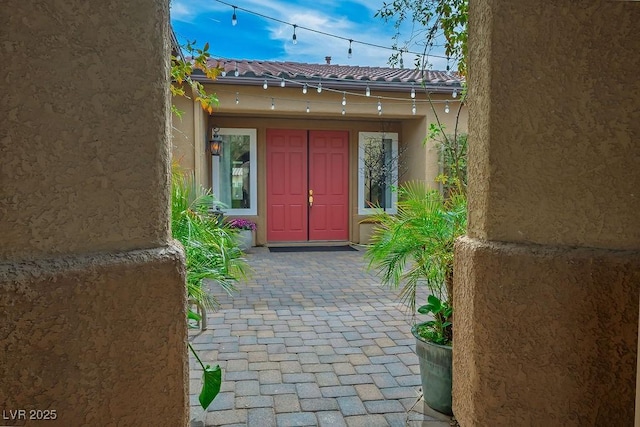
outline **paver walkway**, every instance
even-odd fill
[[[375,274],[366,272],[362,252],[271,253],[265,248],[253,248],[247,258],[254,274],[247,282],[241,284],[236,295],[229,297],[213,286],[212,291],[220,300],[221,310],[209,314],[207,331],[192,331],[189,337],[205,363],[220,364],[224,373],[221,391],[205,414],[197,405],[202,371],[191,356],[190,370],[192,417],[199,421],[191,425],[268,427],[301,426],[425,426],[440,427],[449,426],[448,418],[430,409],[420,401],[420,376],[407,314],[391,290],[382,286]]]

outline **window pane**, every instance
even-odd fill
[[[250,135],[222,135],[223,143],[222,153],[220,157],[220,191],[219,199],[229,208],[234,209],[244,209],[251,208],[250,195],[251,194],[250,179]]]
[[[371,138],[365,141],[363,165],[364,163],[364,198],[366,207],[372,206],[379,207],[384,209],[392,207],[392,201],[391,197],[393,182],[395,164],[395,160],[392,155],[392,139]]]

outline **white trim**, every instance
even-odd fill
[[[250,163],[249,167],[250,181],[250,204],[251,208],[222,208],[226,215],[238,215],[253,216],[257,215],[257,179],[258,167],[257,163],[258,159],[257,152],[257,130],[246,128],[221,128],[218,133],[220,135],[247,135],[250,139]],[[212,157],[212,190],[215,195],[220,193],[219,180],[219,157]],[[225,149],[223,144],[223,150]]]
[[[392,158],[397,159],[398,155],[398,133],[366,132],[359,132],[358,145],[358,215],[370,215],[376,213],[378,210],[366,206],[364,192],[364,170],[365,142],[371,139],[392,139]],[[391,191],[391,207],[385,211],[391,214],[397,214],[397,191]],[[398,170],[397,172],[397,164],[393,171],[392,182],[397,182]]]

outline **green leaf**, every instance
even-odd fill
[[[214,369],[207,365],[203,373],[203,384],[201,392],[199,396],[199,401],[203,409],[206,410],[220,391],[222,379],[222,370],[217,364]]]
[[[188,319],[198,321],[200,321],[202,317],[198,314],[194,312],[191,310],[189,310],[188,313]]]

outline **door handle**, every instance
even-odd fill
[[[309,207],[312,207],[313,205],[313,190],[309,190],[309,198],[308,196]]]

